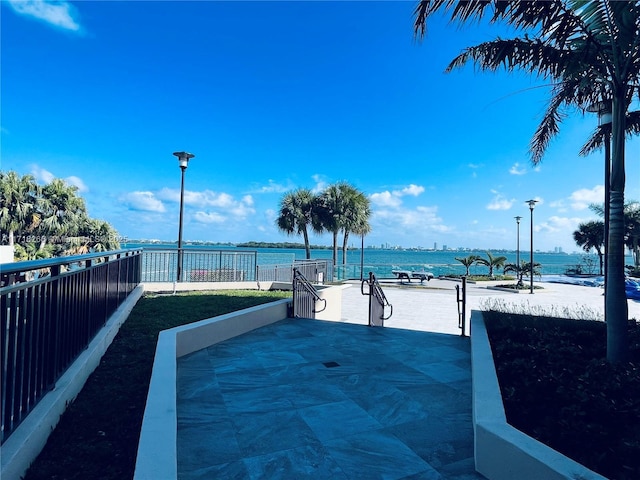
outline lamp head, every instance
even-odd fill
[[[534,208],[536,203],[538,203],[538,201],[533,199],[524,202],[528,204],[531,211],[533,211]]]
[[[180,168],[184,170],[187,168],[189,160],[194,157],[195,157],[195,155],[187,152],[174,152],[173,155],[177,157],[178,157],[179,163]]]
[[[599,101],[588,106],[585,110],[591,113],[598,113],[599,126],[610,124],[612,121],[612,109],[611,102]]]
[[[518,216],[514,217],[516,220],[519,225],[520,221],[522,218],[521,216]]]

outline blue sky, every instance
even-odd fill
[[[516,249],[516,215],[523,216],[520,231],[521,247],[529,243],[529,198],[540,200],[534,212],[535,249],[576,251],[572,235],[579,222],[595,218],[587,204],[603,200],[603,152],[580,158],[577,153],[598,122],[594,115],[570,114],[539,167],[530,165],[527,148],[543,111],[547,92],[540,81],[522,74],[475,72],[472,66],[445,75],[448,62],[464,48],[507,33],[494,26],[474,25],[460,29],[439,18],[429,23],[429,32],[423,43],[412,38],[413,2],[243,2],[127,2],[1,1],[2,92],[1,105],[2,170],[33,174],[42,184],[57,176],[78,186],[92,217],[105,219],[125,237],[176,240],[178,235],[180,170],[173,152],[185,150],[196,154],[186,172],[184,239],[227,242],[260,241],[302,241],[278,232],[274,224],[279,201],[285,192],[301,187],[319,190],[336,181],[349,181],[371,198],[373,215],[367,245],[475,247]],[[635,139],[627,144],[627,199],[640,199],[640,144]],[[312,237],[313,243],[330,245],[331,236]]]

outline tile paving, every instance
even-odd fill
[[[471,381],[468,338],[429,332],[370,327],[358,324],[302,319],[288,319],[186,356],[178,360],[178,478],[273,479],[483,479],[473,468],[473,435],[471,421]]]
[[[403,286],[385,285],[385,293],[395,310],[385,329],[366,327],[367,298],[361,295],[358,281],[344,291],[341,322],[288,319],[178,359],[178,477],[185,480],[217,478],[234,479],[483,479],[474,469],[469,339],[459,336],[455,281],[433,280],[424,285]],[[487,300],[497,299],[510,304],[530,307],[604,310],[601,288],[546,283],[535,295],[505,293],[469,284],[467,309],[478,308]],[[630,318],[640,318],[640,301],[629,301]]]

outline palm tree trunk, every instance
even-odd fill
[[[338,235],[338,231],[336,230],[332,232],[333,240],[333,254],[332,258],[334,267],[338,266],[337,265],[337,254],[338,248],[337,243],[338,243],[337,239]]]
[[[346,265],[347,261],[347,255],[348,243],[349,231],[345,230],[344,234],[342,250],[343,253],[342,262],[343,265]]]
[[[625,101],[625,88],[619,86],[614,95],[612,113],[612,159],[610,184],[609,213],[610,217],[604,221],[608,222],[608,245],[605,283],[607,290],[605,309],[605,319],[607,326],[607,360],[611,363],[617,363],[624,362],[628,355],[628,309],[625,288],[624,261],[624,199],[625,177]]]
[[[303,235],[305,246],[306,256],[307,261],[311,258],[310,247],[310,246],[307,229],[305,227],[303,230]]]

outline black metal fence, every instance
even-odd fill
[[[3,265],[0,274],[1,337],[0,342],[2,376],[1,380],[0,443],[4,442],[34,407],[54,385],[80,353],[84,350],[114,312],[140,282],[142,251],[134,249]]]
[[[240,251],[201,249],[182,249],[182,271],[181,282],[229,282],[256,281],[257,251]],[[172,282],[177,281],[179,255],[177,249],[173,250],[162,249],[144,248],[142,259],[142,282]]]

